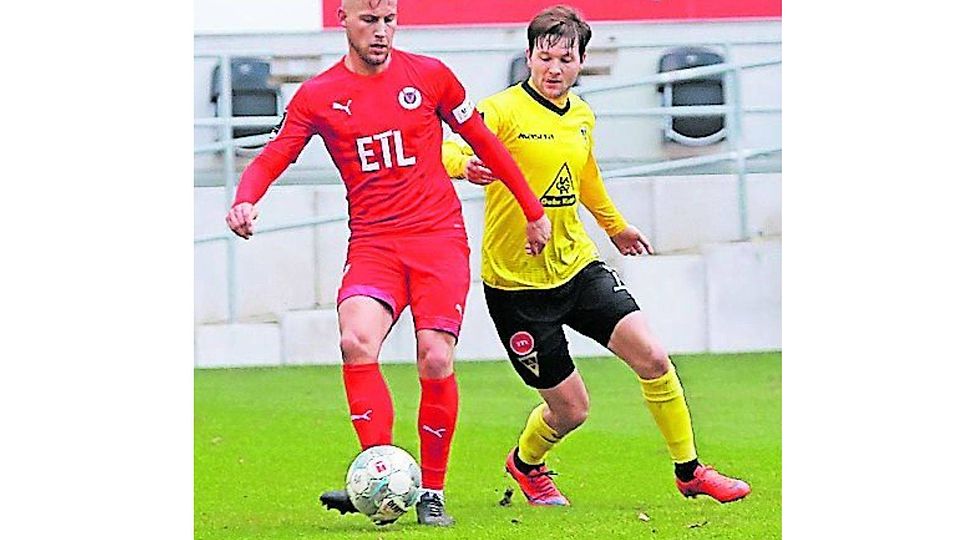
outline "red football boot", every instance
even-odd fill
[[[528,474],[524,474],[515,465],[514,458],[517,448],[513,448],[508,454],[506,460],[506,470],[516,481],[531,505],[554,506],[566,506],[570,504],[568,500],[557,488],[550,476],[556,473],[546,470],[545,464],[541,464]]]
[[[701,494],[710,496],[721,503],[732,502],[746,497],[751,491],[750,485],[741,480],[727,477],[716,471],[713,467],[701,465],[696,468],[693,479],[687,482],[676,479],[676,484],[680,492],[687,497],[694,497]]]

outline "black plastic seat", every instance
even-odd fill
[[[234,117],[253,116],[278,116],[278,89],[270,84],[270,65],[267,61],[256,58],[233,58],[231,62],[231,69]],[[233,138],[269,133],[273,128],[269,126],[263,127],[237,127],[233,129]],[[220,88],[221,82],[220,67],[218,64],[213,71],[211,86],[211,102],[216,103],[220,96]]]
[[[662,106],[699,106],[724,104],[724,94],[723,73],[702,78],[658,85],[658,90],[662,95]],[[664,135],[666,139],[688,146],[702,146],[716,143],[725,137],[724,116],[686,117],[664,117]],[[667,51],[660,59],[658,69],[659,73],[724,63],[724,56],[703,47],[683,47]]]

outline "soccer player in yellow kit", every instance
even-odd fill
[[[562,325],[568,326],[602,344],[627,363],[639,377],[641,392],[668,446],[675,467],[676,485],[685,497],[705,494],[723,503],[741,499],[751,492],[747,482],[725,476],[698,461],[690,415],[679,379],[667,353],[651,331],[642,312],[615,270],[603,264],[577,213],[578,203],[584,204],[623,255],[652,254],[651,246],[639,230],[626,222],[608,196],[593,154],[595,117],[588,104],[569,91],[580,72],[591,30],[576,11],[563,5],[542,10],[528,25],[527,61],[532,73],[530,79],[481,101],[478,106],[488,127],[496,134],[516,160],[553,224],[553,236],[539,256],[524,256],[523,214],[502,182],[497,181],[468,146],[449,140],[443,144],[443,161],[448,173],[486,187],[485,227],[482,245],[482,277],[489,312],[515,370],[526,384],[538,390],[544,401],[532,411],[515,447],[507,455],[506,468],[533,505],[569,505],[568,499],[559,491],[544,463],[547,452],[586,420],[589,406],[586,388],[570,357]]]

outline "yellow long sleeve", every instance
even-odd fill
[[[581,183],[580,201],[592,214],[601,228],[610,236],[614,236],[624,230],[629,225],[617,209],[609,195],[602,180],[600,172],[592,152],[591,152],[584,168]]]
[[[442,142],[442,163],[448,175],[452,178],[464,178],[466,165],[470,157],[474,155],[472,148],[468,144],[451,139]]]

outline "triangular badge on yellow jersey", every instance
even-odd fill
[[[576,196],[573,192],[573,182],[569,167],[565,161],[558,171],[550,186],[540,198],[541,204],[545,207],[557,207],[572,206],[576,204]]]
[[[537,356],[538,352],[534,352],[530,354],[518,358],[518,360],[521,364],[527,368],[539,378],[539,366]]]

